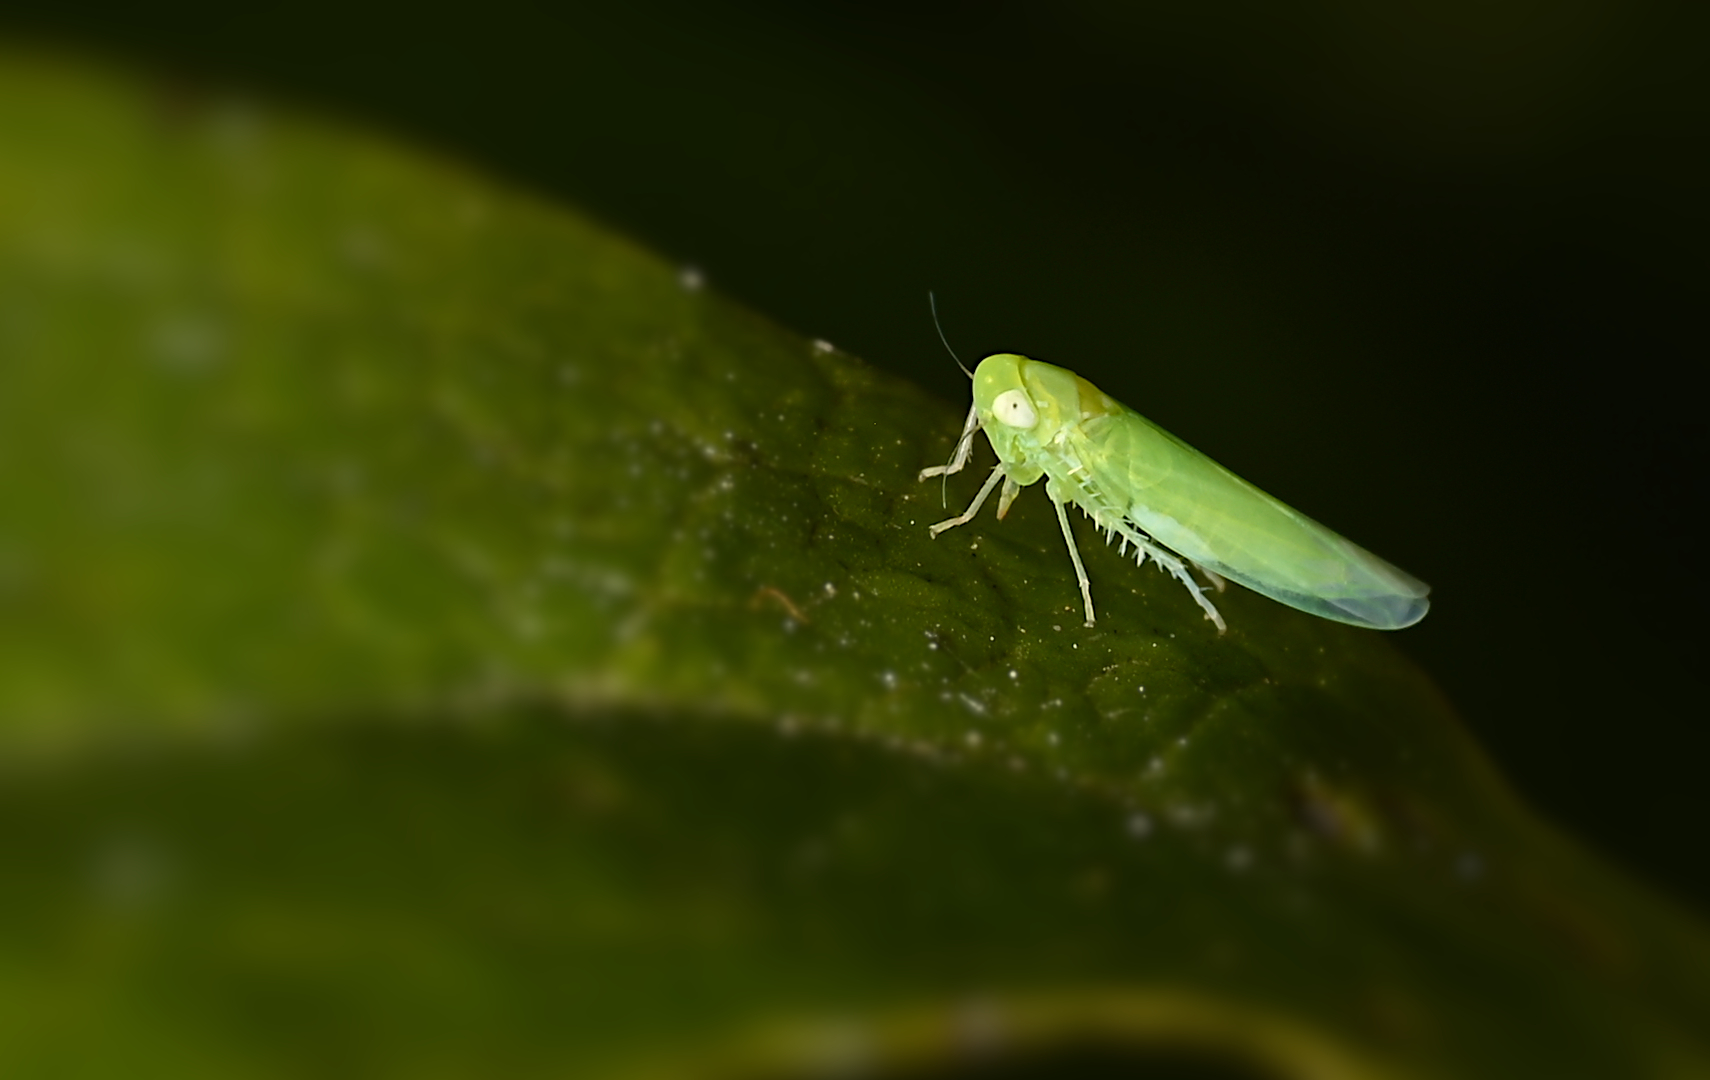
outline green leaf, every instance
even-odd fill
[[[1430,685],[1381,635],[1329,624],[1231,588],[1220,637],[1176,584],[1083,536],[1101,619],[1089,630],[1044,496],[930,541],[942,496],[916,472],[948,455],[962,411],[731,305],[685,274],[568,212],[424,155],[257,105],[15,52],[0,61],[0,820],[7,867],[0,907],[0,1070],[21,1073],[769,1076],[834,1071],[1157,1063],[1172,1054],[1284,1076],[1701,1075],[1710,1069],[1710,946],[1703,929],[1551,832],[1511,796]],[[949,482],[952,507],[971,496],[978,468]]]

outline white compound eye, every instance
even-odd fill
[[[1037,416],[1031,403],[1023,391],[1019,389],[1010,389],[998,395],[993,401],[992,409],[996,419],[1009,426],[1022,429],[1030,429],[1037,423]]]

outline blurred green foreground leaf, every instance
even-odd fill
[[[932,542],[941,490],[914,475],[949,452],[961,411],[738,309],[659,260],[565,212],[421,155],[240,102],[13,52],[0,64],[0,1072],[179,1076],[396,1075],[759,1076],[1070,1068],[1092,1050],[1125,1067],[1176,1054],[1262,1076],[1710,1075],[1710,950],[1703,930],[1558,838],[1513,801],[1427,682],[1379,636],[1315,620],[1234,589],[1220,601],[1232,630],[1220,638],[1171,582],[1084,538],[1102,622],[1083,630],[1072,576],[1043,495]],[[958,509],[980,480],[978,467],[948,485]]]

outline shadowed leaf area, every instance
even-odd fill
[[[1692,1076],[1710,1071],[1710,952],[1702,928],[1561,839],[1509,796],[1428,682],[1379,635],[1314,619],[1233,587],[1218,600],[1231,630],[1219,636],[1178,585],[1081,533],[1101,617],[1089,630],[1048,502],[1030,489],[1001,524],[988,517],[932,541],[925,527],[949,514],[918,471],[948,455],[962,411],[731,305],[686,274],[575,216],[431,157],[261,106],[21,53],[0,65],[0,814],[8,883],[0,898],[0,1070],[64,1075],[1093,1076]],[[979,484],[979,462],[947,485],[957,509]]]

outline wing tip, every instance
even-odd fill
[[[1391,631],[1405,629],[1422,621],[1430,609],[1430,601],[1425,595],[1411,596],[1403,594],[1391,594],[1386,596],[1363,598],[1357,601],[1345,600],[1337,604],[1346,617],[1344,621],[1378,630]]]

